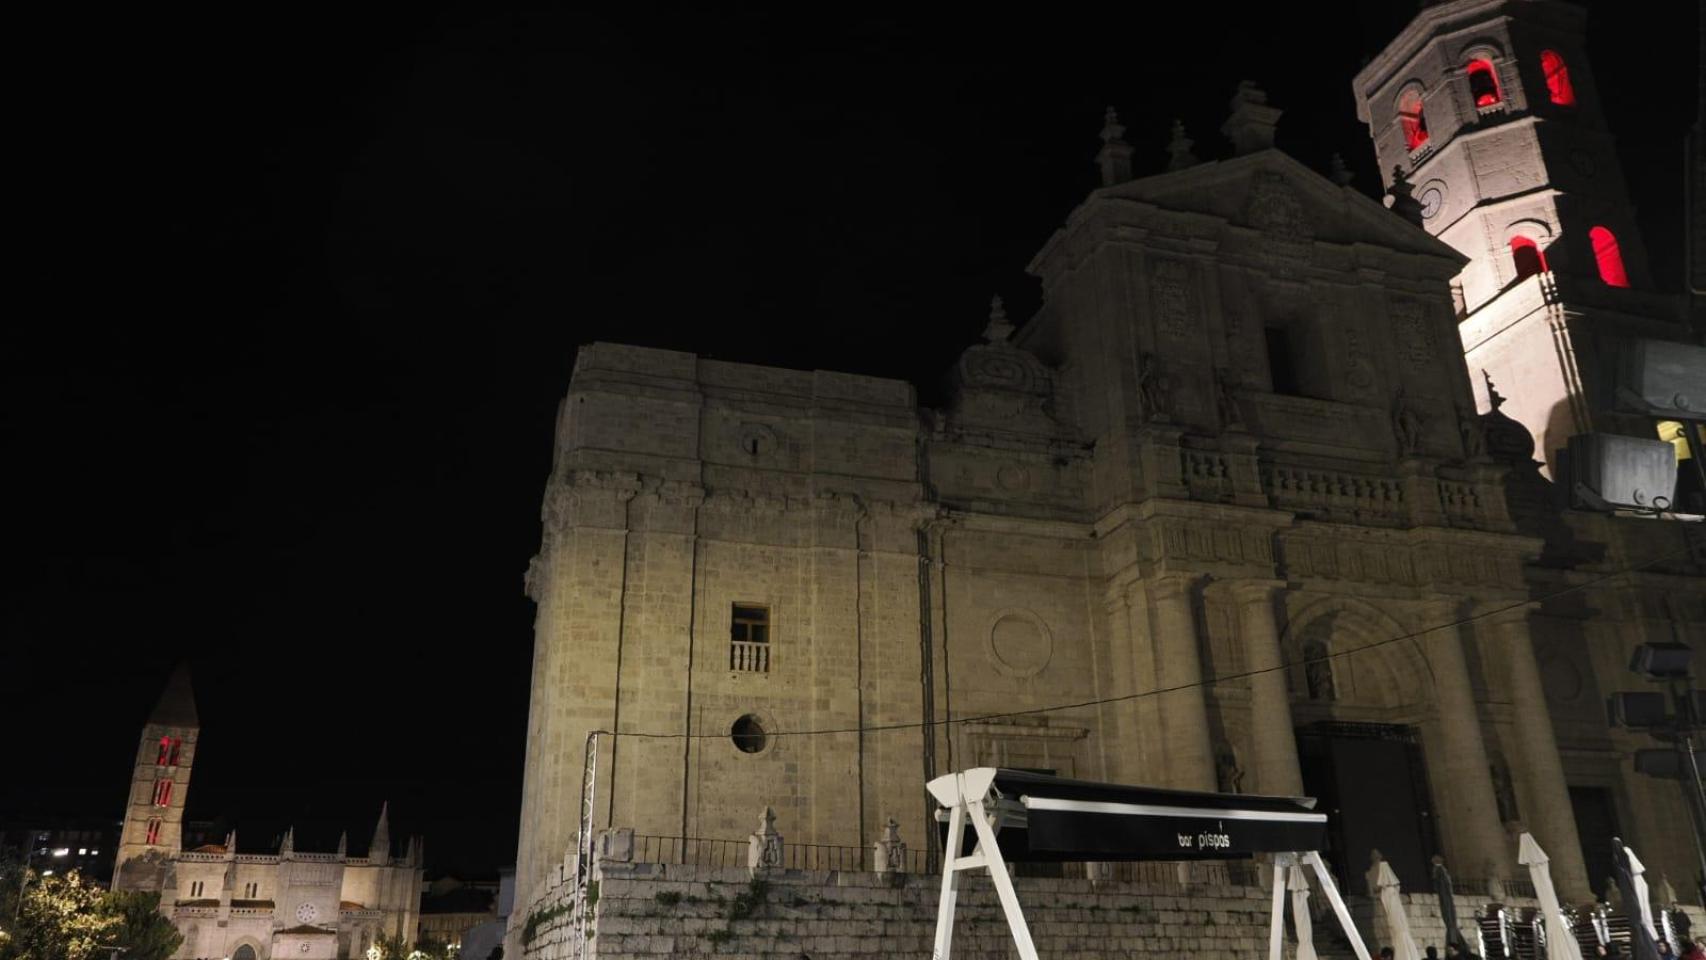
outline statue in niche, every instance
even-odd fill
[[[1153,354],[1143,353],[1139,355],[1138,370],[1138,388],[1148,419],[1167,420],[1171,411],[1171,389],[1169,380],[1161,370],[1158,359]]]
[[[1230,371],[1218,368],[1214,373],[1214,381],[1217,408],[1223,429],[1243,429],[1244,423],[1232,382]]]
[[[1305,643],[1304,651],[1305,662],[1304,666],[1308,695],[1311,700],[1333,701],[1337,699],[1333,668],[1326,642],[1312,638]]]
[[[1413,403],[1409,400],[1403,387],[1399,387],[1394,399],[1392,417],[1393,428],[1401,455],[1414,456],[1420,452],[1425,422]]]

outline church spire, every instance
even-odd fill
[[[188,663],[180,662],[174,670],[148,720],[150,724],[171,727],[198,727],[199,722],[194,699]]]
[[[378,864],[388,863],[390,859],[391,849],[388,820],[388,801],[383,803],[368,852],[368,861]]]
[[[1117,113],[1111,105],[1105,109],[1104,122],[1100,135],[1103,145],[1095,158],[1100,168],[1103,186],[1114,186],[1132,179],[1131,157],[1133,150],[1122,138],[1126,128],[1119,123]]]

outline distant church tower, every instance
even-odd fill
[[[115,866],[114,885],[120,888],[134,885],[123,882],[125,862],[155,851],[171,858],[180,852],[182,843],[182,820],[199,726],[188,667],[182,664],[177,667],[143,729],[133,771],[129,797]]]
[[[1653,436],[1650,422],[1610,414],[1617,340],[1631,335],[1687,340],[1687,312],[1682,298],[1655,293],[1603,108],[1583,50],[1585,11],[1555,0],[1452,0],[1426,7],[1353,81],[1360,119],[1368,124],[1387,188],[1414,198],[1420,225],[1469,259],[1457,280],[1459,331],[1478,402],[1488,410],[1488,380],[1508,399],[1502,410],[1534,434],[1537,458],[1552,466],[1571,435],[1592,430]]]

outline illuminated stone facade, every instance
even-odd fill
[[[161,892],[161,908],[185,938],[175,958],[235,960],[339,960],[362,957],[379,936],[416,937],[423,871],[420,838],[410,839],[404,857],[393,857],[386,810],[381,810],[367,857],[349,857],[341,839],[335,852],[297,852],[293,832],[287,832],[275,854],[238,853],[234,831],[223,843],[182,850],[182,818],[199,730],[188,671],[180,666],[144,728],[135,766],[113,882],[114,889]]]
[[[593,822],[656,837],[746,838],[765,804],[790,842],[869,849],[891,815],[915,843],[929,832],[923,781],[947,769],[996,764],[1118,782],[1320,796],[1335,816],[1338,869],[1355,893],[1374,846],[1412,883],[1438,851],[1466,881],[1517,877],[1515,834],[1533,832],[1566,899],[1586,899],[1614,830],[1680,887],[1692,873],[1688,816],[1676,784],[1637,777],[1628,758],[1646,739],[1606,727],[1604,695],[1641,686],[1624,668],[1641,640],[1706,641],[1706,545],[1683,524],[1587,514],[1562,507],[1534,460],[1530,432],[1493,406],[1459,346],[1476,318],[1453,289],[1460,284],[1480,311],[1526,289],[1495,278],[1507,239],[1479,246],[1442,229],[1440,239],[1271,147],[1278,110],[1244,85],[1224,129],[1237,155],[1199,164],[1179,139],[1168,172],[1134,179],[1122,131],[1110,113],[1099,162],[1104,178],[1030,263],[1044,306],[1017,329],[1000,310],[953,368],[945,407],[921,410],[908,383],[834,372],[775,369],[600,342],[581,348],[557,421],[541,551],[526,575],[538,611],[517,881],[525,918],[575,845],[587,732],[617,731],[600,742]],[[1548,3],[1519,1],[1432,6],[1394,50],[1454,16],[1464,48],[1498,41],[1502,8],[1577,23]],[[1486,119],[1513,166],[1541,162],[1546,133],[1514,99],[1526,74],[1500,61],[1509,110]],[[1492,374],[1519,413],[1575,402],[1552,379]],[[1632,224],[1617,221],[1634,289],[1607,291],[1632,316],[1663,299],[1646,291]],[[736,607],[768,616],[764,651],[733,635]],[[1600,129],[1580,137],[1610,156]],[[1412,61],[1401,49],[1370,66]],[[1541,183],[1542,167],[1510,174]],[[1580,71],[1579,34],[1567,54]]]

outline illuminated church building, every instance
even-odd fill
[[[1696,524],[1571,507],[1560,453],[1578,433],[1656,438],[1654,418],[1616,413],[1609,359],[1632,337],[1695,343],[1688,300],[1654,288],[1583,44],[1583,11],[1547,0],[1458,0],[1429,6],[1353,80],[1390,192],[1385,206],[1273,149],[1278,110],[1253,85],[1239,87],[1222,130],[1234,155],[1202,163],[1177,131],[1165,171],[1139,177],[1115,117],[1102,130],[1101,181],[1030,261],[1044,301],[1022,324],[995,307],[983,336],[952,367],[946,406],[921,410],[909,383],[847,373],[777,369],[600,342],[581,348],[558,418],[540,551],[526,574],[537,617],[517,886],[528,905],[575,844],[587,732],[690,734],[695,738],[601,738],[593,823],[664,837],[746,838],[766,804],[787,841],[869,848],[891,816],[915,846],[927,835],[925,779],[950,770],[993,764],[1114,782],[1318,797],[1334,814],[1333,867],[1355,893],[1375,847],[1415,886],[1437,851],[1461,878],[1516,878],[1516,834],[1533,832],[1567,901],[1604,887],[1613,832],[1681,889],[1694,874],[1689,817],[1677,783],[1636,774],[1630,757],[1653,739],[1606,724],[1606,696],[1649,687],[1626,668],[1642,641],[1706,642],[1706,542]],[[923,726],[1055,705],[1086,704],[1037,714]]]
[[[235,831],[222,843],[183,849],[183,818],[200,727],[188,670],[181,666],[174,674],[143,729],[134,768],[113,880],[114,890],[159,891],[162,911],[185,938],[174,956],[178,960],[329,960],[360,957],[383,935],[415,941],[423,876],[421,838],[410,838],[404,856],[394,856],[386,811],[382,808],[366,856],[348,856],[343,838],[334,852],[297,851],[292,829],[275,853],[238,853]]]

